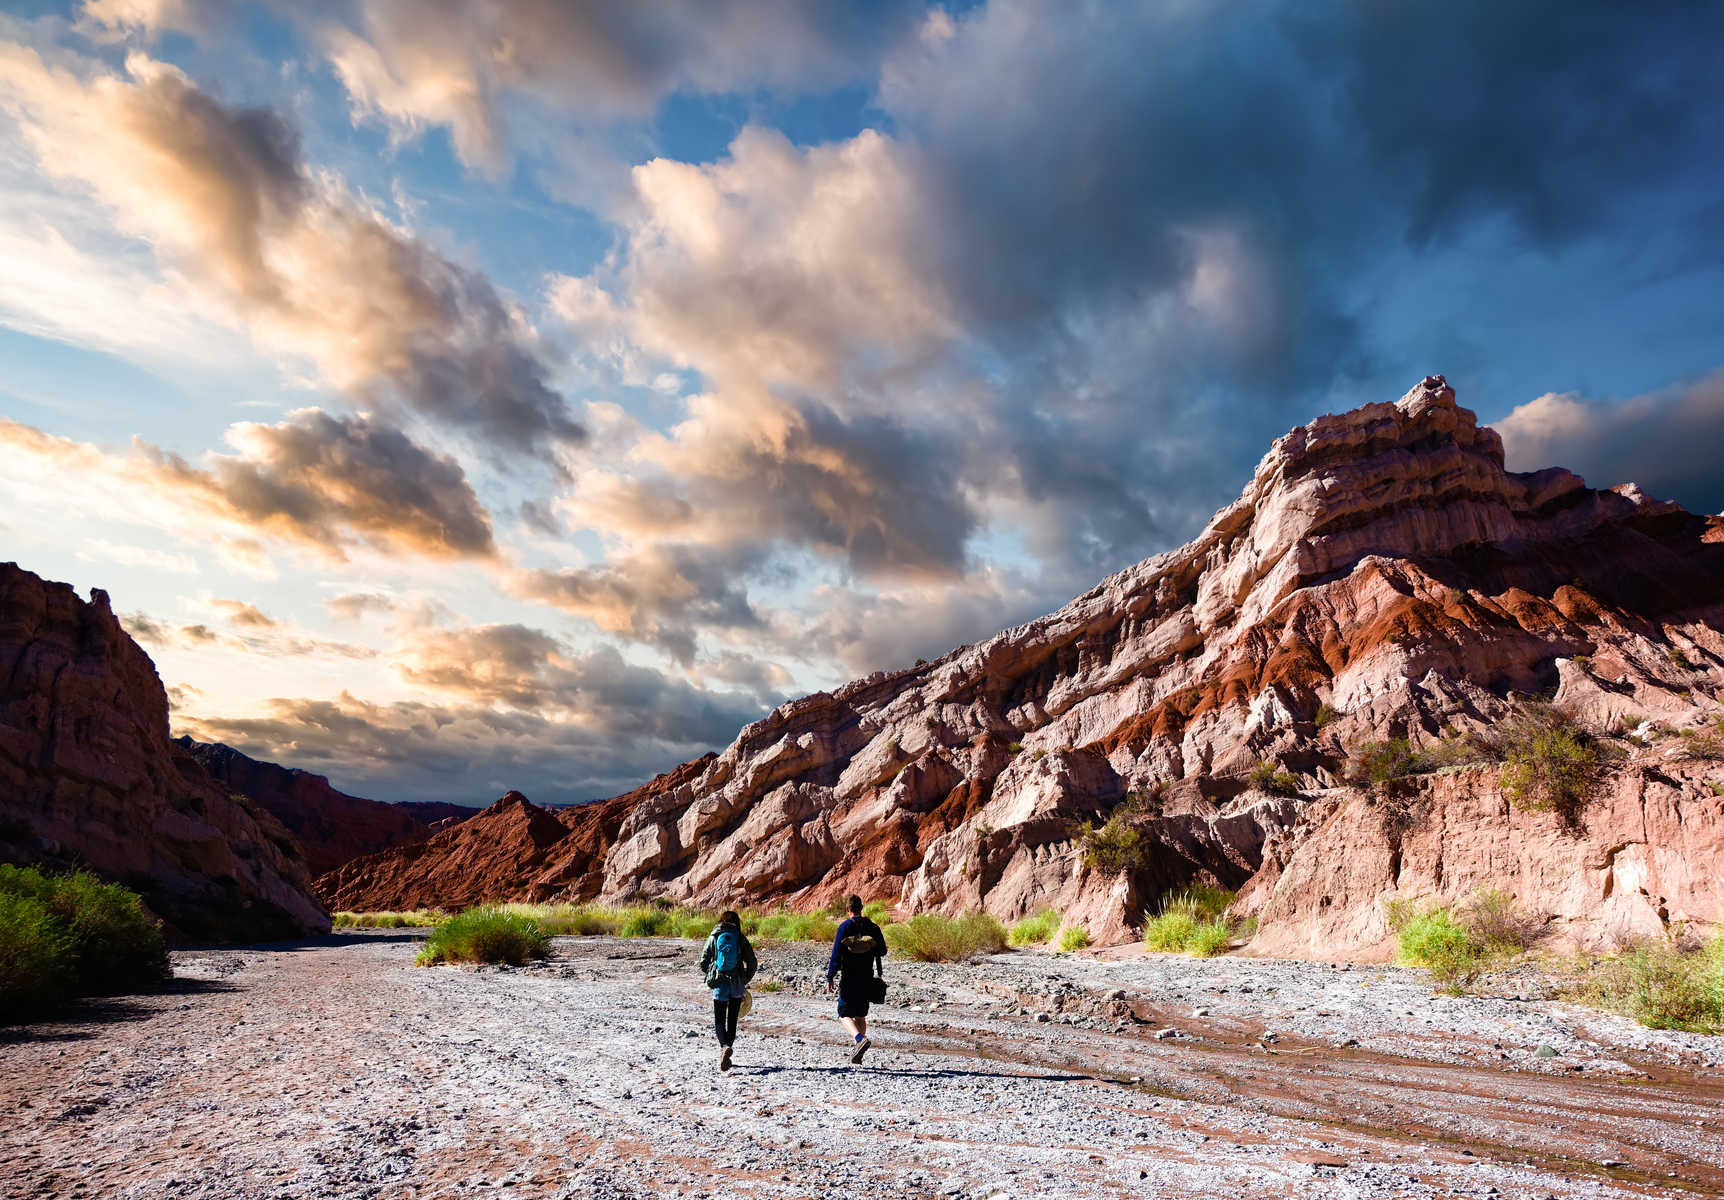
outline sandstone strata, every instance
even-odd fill
[[[1491,726],[1528,696],[1554,694],[1600,729],[1632,716],[1687,727],[1719,714],[1724,672],[1724,524],[1647,498],[1632,486],[1597,492],[1561,468],[1520,475],[1504,470],[1501,442],[1434,377],[1394,402],[1321,418],[1276,441],[1242,494],[1187,545],[1120,572],[1057,612],[925,664],[792,701],[746,729],[716,760],[683,768],[681,780],[607,803],[559,883],[570,895],[813,905],[854,889],[918,910],[982,906],[1007,919],[1052,903],[1102,937],[1121,937],[1163,891],[1195,879],[1241,886],[1269,860],[1302,899],[1279,906],[1269,882],[1254,888],[1269,942],[1308,905],[1359,910],[1347,936],[1360,945],[1376,940],[1374,888],[1417,885],[1442,894],[1481,871],[1444,869],[1427,877],[1319,878],[1326,845],[1346,846],[1347,804],[1333,798],[1351,748],[1367,740]],[[1111,875],[1086,866],[1073,837],[1074,821],[1125,813],[1147,849],[1141,868]],[[1250,787],[1249,773],[1268,760],[1295,774],[1297,796],[1269,796]],[[1683,805],[1715,824],[1720,800],[1684,775]],[[1704,918],[1705,894],[1680,881],[1658,903]],[[376,863],[371,895],[386,895],[387,864]]]
[[[13,564],[0,564],[0,860],[86,868],[134,887],[181,938],[241,938],[287,936],[329,928],[328,916],[310,893],[307,869],[292,835],[270,814],[212,780],[194,758],[169,738],[167,698],[150,659],[119,625],[102,590],[86,602],[67,584],[47,582]]]

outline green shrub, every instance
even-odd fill
[[[884,900],[875,900],[865,904],[863,908],[863,915],[878,924],[885,924],[890,918],[890,905]]]
[[[1321,730],[1333,721],[1340,714],[1329,704],[1325,702],[1318,705],[1313,721],[1315,729]]]
[[[1061,923],[1061,915],[1053,908],[1046,908],[1033,915],[1025,917],[1012,925],[1008,934],[1008,944],[1014,947],[1044,944],[1051,940]]]
[[[1062,953],[1067,953],[1086,948],[1090,945],[1090,939],[1087,930],[1080,926],[1072,926],[1067,928],[1060,934],[1057,945],[1058,950]]]
[[[31,867],[0,865],[0,1022],[46,1011],[74,995],[107,995],[156,987],[171,976],[166,948],[158,923],[147,914],[137,893],[82,871],[54,877]]]
[[[446,918],[445,914],[432,910],[413,910],[398,912],[387,911],[358,913],[344,911],[333,914],[333,924],[335,928],[402,928],[433,927]]]
[[[1283,769],[1279,764],[1269,760],[1265,760],[1258,763],[1250,775],[1250,782],[1253,787],[1273,795],[1286,796],[1296,796],[1299,792],[1299,782],[1297,777]]]
[[[838,922],[824,912],[801,913],[782,909],[770,914],[742,913],[744,931],[750,936],[770,940],[830,942],[835,936]]]
[[[1454,991],[1477,974],[1486,951],[1483,939],[1456,920],[1451,908],[1438,904],[1396,900],[1386,906],[1389,924],[1397,939],[1397,958],[1402,964],[1427,968],[1434,979]]]
[[[1602,1006],[1624,1012],[1649,1027],[1724,1034],[1724,927],[1720,928],[1702,949],[1686,951],[1664,942],[1638,946],[1594,968],[1586,997]]]
[[[1224,919],[1218,919],[1197,924],[1187,943],[1187,948],[1195,957],[1210,957],[1222,953],[1231,946],[1234,936],[1234,924]]]
[[[785,984],[779,980],[769,980],[756,985],[756,989],[764,993],[774,993],[784,990]]]
[[[75,948],[70,932],[36,897],[0,891],[0,1026],[27,1019],[51,1010],[71,995],[74,976]]]
[[[1232,891],[1204,885],[1193,885],[1164,899],[1160,913],[1146,920],[1144,938],[1146,949],[1165,952],[1186,952],[1207,956],[1220,953],[1230,945],[1239,927],[1237,921],[1226,913],[1235,896]]]
[[[903,957],[916,961],[938,962],[959,961],[980,953],[994,953],[1006,946],[1006,931],[999,921],[984,912],[972,911],[955,919],[933,914],[920,914],[900,923],[890,924],[883,928],[889,947]]]
[[[656,907],[642,906],[630,910],[618,929],[617,936],[624,938],[656,937],[673,936],[675,916],[671,910]]]
[[[1177,910],[1164,912],[1149,919],[1145,924],[1144,939],[1146,948],[1153,951],[1172,952],[1182,952],[1190,946],[1195,936],[1199,922],[1190,912]]]
[[[1556,811],[1570,817],[1581,807],[1602,765],[1590,737],[1574,718],[1550,705],[1533,705],[1497,727],[1492,740],[1503,764],[1498,782],[1512,805],[1535,811]]]
[[[1147,850],[1138,829],[1130,823],[1124,814],[1116,812],[1098,829],[1089,821],[1079,822],[1073,829],[1082,860],[1088,867],[1102,874],[1117,874],[1143,866]]]
[[[468,908],[438,925],[415,960],[421,965],[458,962],[524,964],[530,959],[547,957],[550,939],[536,919],[492,906]]]

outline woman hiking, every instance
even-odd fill
[[[858,895],[850,895],[847,902],[850,915],[837,929],[828,965],[827,986],[830,994],[836,976],[838,996],[837,1011],[844,1028],[854,1037],[850,1061],[859,1065],[871,1044],[866,1032],[866,1019],[870,1005],[883,991],[883,984],[876,985],[875,976],[883,974],[880,964],[887,951],[884,935],[877,924],[863,914],[863,903]]]
[[[748,984],[757,972],[758,964],[753,947],[742,931],[739,915],[734,910],[724,911],[706,942],[699,963],[707,984],[712,990],[715,1033],[721,1048],[719,1069],[728,1072],[732,1064],[732,1053],[742,1001]]]

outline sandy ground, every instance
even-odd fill
[[[784,986],[758,995],[729,1076],[718,1073],[708,1005],[689,942],[559,939],[549,963],[521,970],[414,969],[411,934],[344,935],[309,945],[176,953],[182,991],[92,1005],[66,1021],[0,1033],[0,1195],[7,1197],[779,1197],[1419,1197],[1724,1196],[1724,1039],[1661,1033],[1527,994],[1496,999],[1434,997],[1418,972],[1254,961],[1004,955],[977,965],[895,965],[893,1000],[871,1023],[877,1049],[856,1069],[820,985],[824,956],[812,947],[762,946],[763,976]]]

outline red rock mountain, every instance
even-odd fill
[[[269,813],[211,779],[194,758],[169,738],[167,698],[149,657],[118,624],[105,593],[97,589],[86,603],[68,584],[48,582],[12,563],[0,564],[0,861],[86,868],[138,889],[178,940],[282,938],[329,928],[329,917],[312,895],[305,863],[291,834]]]
[[[1055,613],[922,665],[792,701],[744,730],[725,752],[585,812],[587,823],[532,859],[544,872],[481,870],[475,857],[494,809],[464,828],[465,870],[496,880],[491,897],[661,897],[693,903],[819,903],[853,890],[919,910],[982,906],[1007,919],[1050,903],[1104,937],[1121,937],[1162,892],[1197,878],[1247,888],[1242,903],[1261,914],[1260,949],[1361,954],[1386,937],[1381,900],[1397,895],[1456,896],[1481,882],[1501,882],[1579,941],[1596,941],[1719,916],[1724,865],[1724,802],[1710,788],[1718,769],[1628,744],[1577,823],[1511,807],[1489,768],[1423,778],[1405,785],[1416,820],[1383,820],[1378,795],[1343,778],[1352,749],[1391,736],[1432,743],[1448,731],[1488,730],[1535,696],[1550,696],[1603,734],[1630,720],[1697,728],[1724,713],[1724,522],[1649,499],[1631,485],[1597,492],[1567,470],[1507,473],[1500,442],[1435,376],[1400,399],[1317,420],[1275,441],[1242,494],[1187,545],[1124,570]],[[455,845],[438,840],[347,867],[342,901],[393,908],[409,894],[390,890],[411,860],[414,903],[451,902],[430,881],[463,877],[435,863]],[[1137,835],[1140,866],[1116,874],[1084,865],[1073,822],[1112,815]],[[1267,760],[1292,774],[1291,796],[1254,788],[1250,773]]]
[[[470,816],[478,810],[443,804],[392,805],[348,795],[332,787],[325,777],[251,758],[221,743],[202,743],[183,735],[174,742],[189,754],[221,785],[246,796],[273,815],[292,833],[302,850],[307,868],[314,877],[328,873],[352,859],[430,837],[430,822]]]

